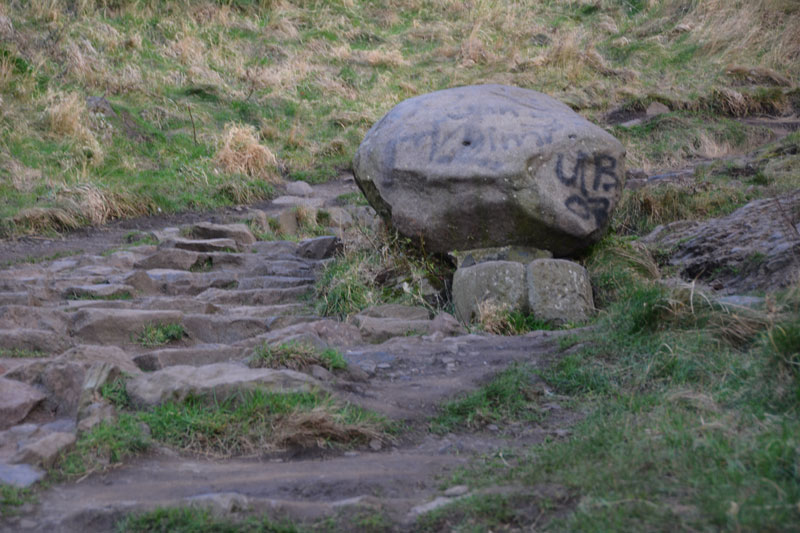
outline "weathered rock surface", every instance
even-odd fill
[[[45,472],[26,464],[6,464],[0,463],[0,484],[4,484],[22,488],[30,487],[30,486],[44,478]]]
[[[706,282],[725,293],[732,293],[774,289],[787,286],[795,280],[800,267],[798,256],[800,252],[800,226],[795,215],[800,209],[800,190],[779,197],[753,201],[727,216],[702,222],[681,221],[658,227],[642,240],[651,248],[669,256],[669,264],[681,266],[681,276],[688,281],[698,279]]]
[[[305,240],[299,244],[297,255],[303,258],[318,260],[330,258],[336,253],[342,251],[342,242],[338,237],[332,236],[323,236]]]
[[[369,130],[354,159],[356,181],[373,207],[402,234],[422,240],[427,250],[439,252],[515,244],[547,249],[559,256],[575,253],[600,239],[622,191],[625,149],[613,136],[574,113],[569,107],[541,93],[508,86],[484,85],[450,89],[419,96],[400,103]]]
[[[587,271],[581,266],[571,261],[552,259],[540,259],[531,262],[526,267],[526,276],[528,311],[538,319],[559,323],[584,321],[589,318],[594,311],[594,306],[591,286]]]
[[[13,425],[24,419],[33,408],[40,402],[45,399],[45,394],[30,385],[15,380],[7,379],[0,377],[0,429],[4,429]]]
[[[50,467],[61,453],[68,450],[76,442],[76,437],[74,433],[62,432],[53,432],[23,446],[12,459],[12,463],[25,463],[37,466]]]
[[[168,367],[153,373],[141,375],[129,381],[127,385],[128,394],[135,404],[143,406],[154,405],[169,401],[181,401],[190,395],[213,395],[219,402],[241,390],[259,389],[272,392],[309,392],[317,381],[304,374],[288,370],[252,369],[241,365],[228,363],[219,363],[197,367],[180,365]]]
[[[194,237],[202,239],[233,239],[241,249],[251,245],[256,242],[256,239],[245,224],[230,224],[224,225],[209,223],[202,223],[194,225],[191,229],[191,233]]]
[[[133,343],[136,337],[147,325],[177,323],[181,321],[183,314],[176,311],[156,311],[125,309],[83,309],[75,313],[71,330],[72,335],[79,338],[86,343],[110,344],[115,342],[120,344]]]
[[[454,275],[452,291],[456,315],[462,322],[469,323],[477,316],[479,305],[485,301],[491,301],[512,311],[521,311],[527,308],[525,280],[525,266],[518,262],[506,261],[496,261],[476,264],[470,267],[458,269]]]

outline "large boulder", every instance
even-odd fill
[[[402,234],[421,240],[429,251],[440,252],[508,245],[526,245],[549,250],[556,256],[572,255],[600,239],[620,196],[624,177],[624,147],[613,136],[574,113],[569,107],[541,93],[497,84],[454,88],[419,96],[400,103],[370,129],[355,155],[354,168],[357,183],[377,212]]]

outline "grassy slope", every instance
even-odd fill
[[[627,144],[633,164],[646,167],[672,166],[692,157],[747,150],[762,136],[758,132],[709,117],[709,113],[739,114],[790,110],[792,97],[782,85],[798,76],[800,10],[793,0],[723,1],[712,2],[627,0],[494,2],[435,0],[274,2],[267,0],[14,0],[0,4],[0,217],[5,234],[71,227],[134,214],[216,207],[270,196],[269,182],[280,178],[324,181],[346,166],[367,128],[401,99],[456,85],[493,82],[514,84],[550,93],[594,120],[620,104],[637,109],[656,99],[685,112],[677,129],[690,138],[675,146],[674,136],[648,130],[618,133]],[[111,117],[86,109],[85,96],[106,96],[117,114]]]

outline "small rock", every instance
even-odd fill
[[[320,260],[329,258],[342,250],[342,242],[337,236],[324,236],[305,240],[301,242],[296,252],[298,256],[308,259]]]
[[[335,377],[332,373],[323,367],[318,365],[311,365],[310,369],[312,377],[313,377],[321,381],[332,381]]]
[[[380,369],[384,370],[389,369],[391,368],[391,364],[387,363],[381,363],[377,365],[377,368]]]
[[[286,187],[286,193],[291,196],[308,197],[313,195],[313,188],[307,183],[303,181],[296,181],[292,182],[289,182]]]
[[[500,428],[496,425],[494,424],[490,424],[487,426],[487,430],[493,432],[498,432]]]
[[[371,439],[369,443],[369,447],[374,451],[378,451],[382,449],[384,447],[383,446],[382,442],[378,439]]]
[[[646,114],[648,118],[652,118],[656,116],[670,112],[670,108],[660,102],[654,101],[647,107]]]
[[[11,426],[24,419],[33,408],[40,402],[45,399],[45,394],[33,387],[25,383],[18,381],[4,378],[0,378],[0,429],[4,429]]]
[[[495,261],[476,264],[470,267],[457,269],[453,279],[452,290],[456,316],[465,323],[471,322],[478,315],[478,307],[483,301],[493,300],[497,305],[506,307],[511,311],[521,311],[527,308],[525,289],[525,266],[518,262],[506,261]]]
[[[457,485],[452,487],[451,487],[444,492],[444,496],[449,497],[455,497],[462,496],[470,491],[468,485]]]
[[[466,329],[462,326],[454,316],[445,312],[440,312],[431,322],[428,331],[428,335],[440,334],[444,337],[447,337],[463,335],[467,333]]]
[[[584,268],[576,263],[570,261],[558,259],[542,259],[531,262],[526,268],[526,276],[528,307],[535,317],[539,319],[561,323],[582,321],[587,319],[594,311],[593,296],[588,274]]]
[[[25,488],[30,486],[44,478],[45,474],[44,472],[28,464],[5,464],[0,462],[0,485],[5,484]]]
[[[77,437],[72,433],[56,432],[50,433],[39,439],[27,444],[20,449],[11,460],[12,463],[25,463],[50,468],[61,453],[66,451],[74,445]]]
[[[446,497],[438,497],[432,501],[428,503],[416,506],[410,510],[410,517],[416,517],[428,513],[453,502],[451,499]]]
[[[291,210],[284,210],[279,213],[277,219],[278,231],[283,235],[296,235],[299,229],[299,225],[297,220],[297,216],[295,212]]]
[[[272,204],[277,206],[296,207],[304,207],[318,209],[322,207],[324,203],[324,199],[320,198],[307,198],[287,195],[278,197],[272,200]]]

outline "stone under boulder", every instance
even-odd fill
[[[428,251],[443,252],[509,245],[523,245],[549,250],[558,257],[577,253],[600,239],[623,189],[625,148],[612,135],[582,118],[565,105],[539,92],[501,85],[481,85],[449,89],[415,97],[400,103],[370,129],[353,159],[356,182],[376,211],[402,234],[421,240]]]
[[[491,300],[496,304],[510,310],[523,310],[527,308],[525,285],[525,267],[522,263],[511,261],[495,261],[481,263],[468,267],[458,269],[454,275],[453,282],[453,297],[456,315],[463,322],[468,323],[478,317],[480,303]]]
[[[594,305],[591,286],[588,274],[585,268],[571,261],[549,259],[532,260],[526,267],[526,282],[528,309],[537,319],[559,323],[570,322],[580,322],[589,318],[594,311]]]

